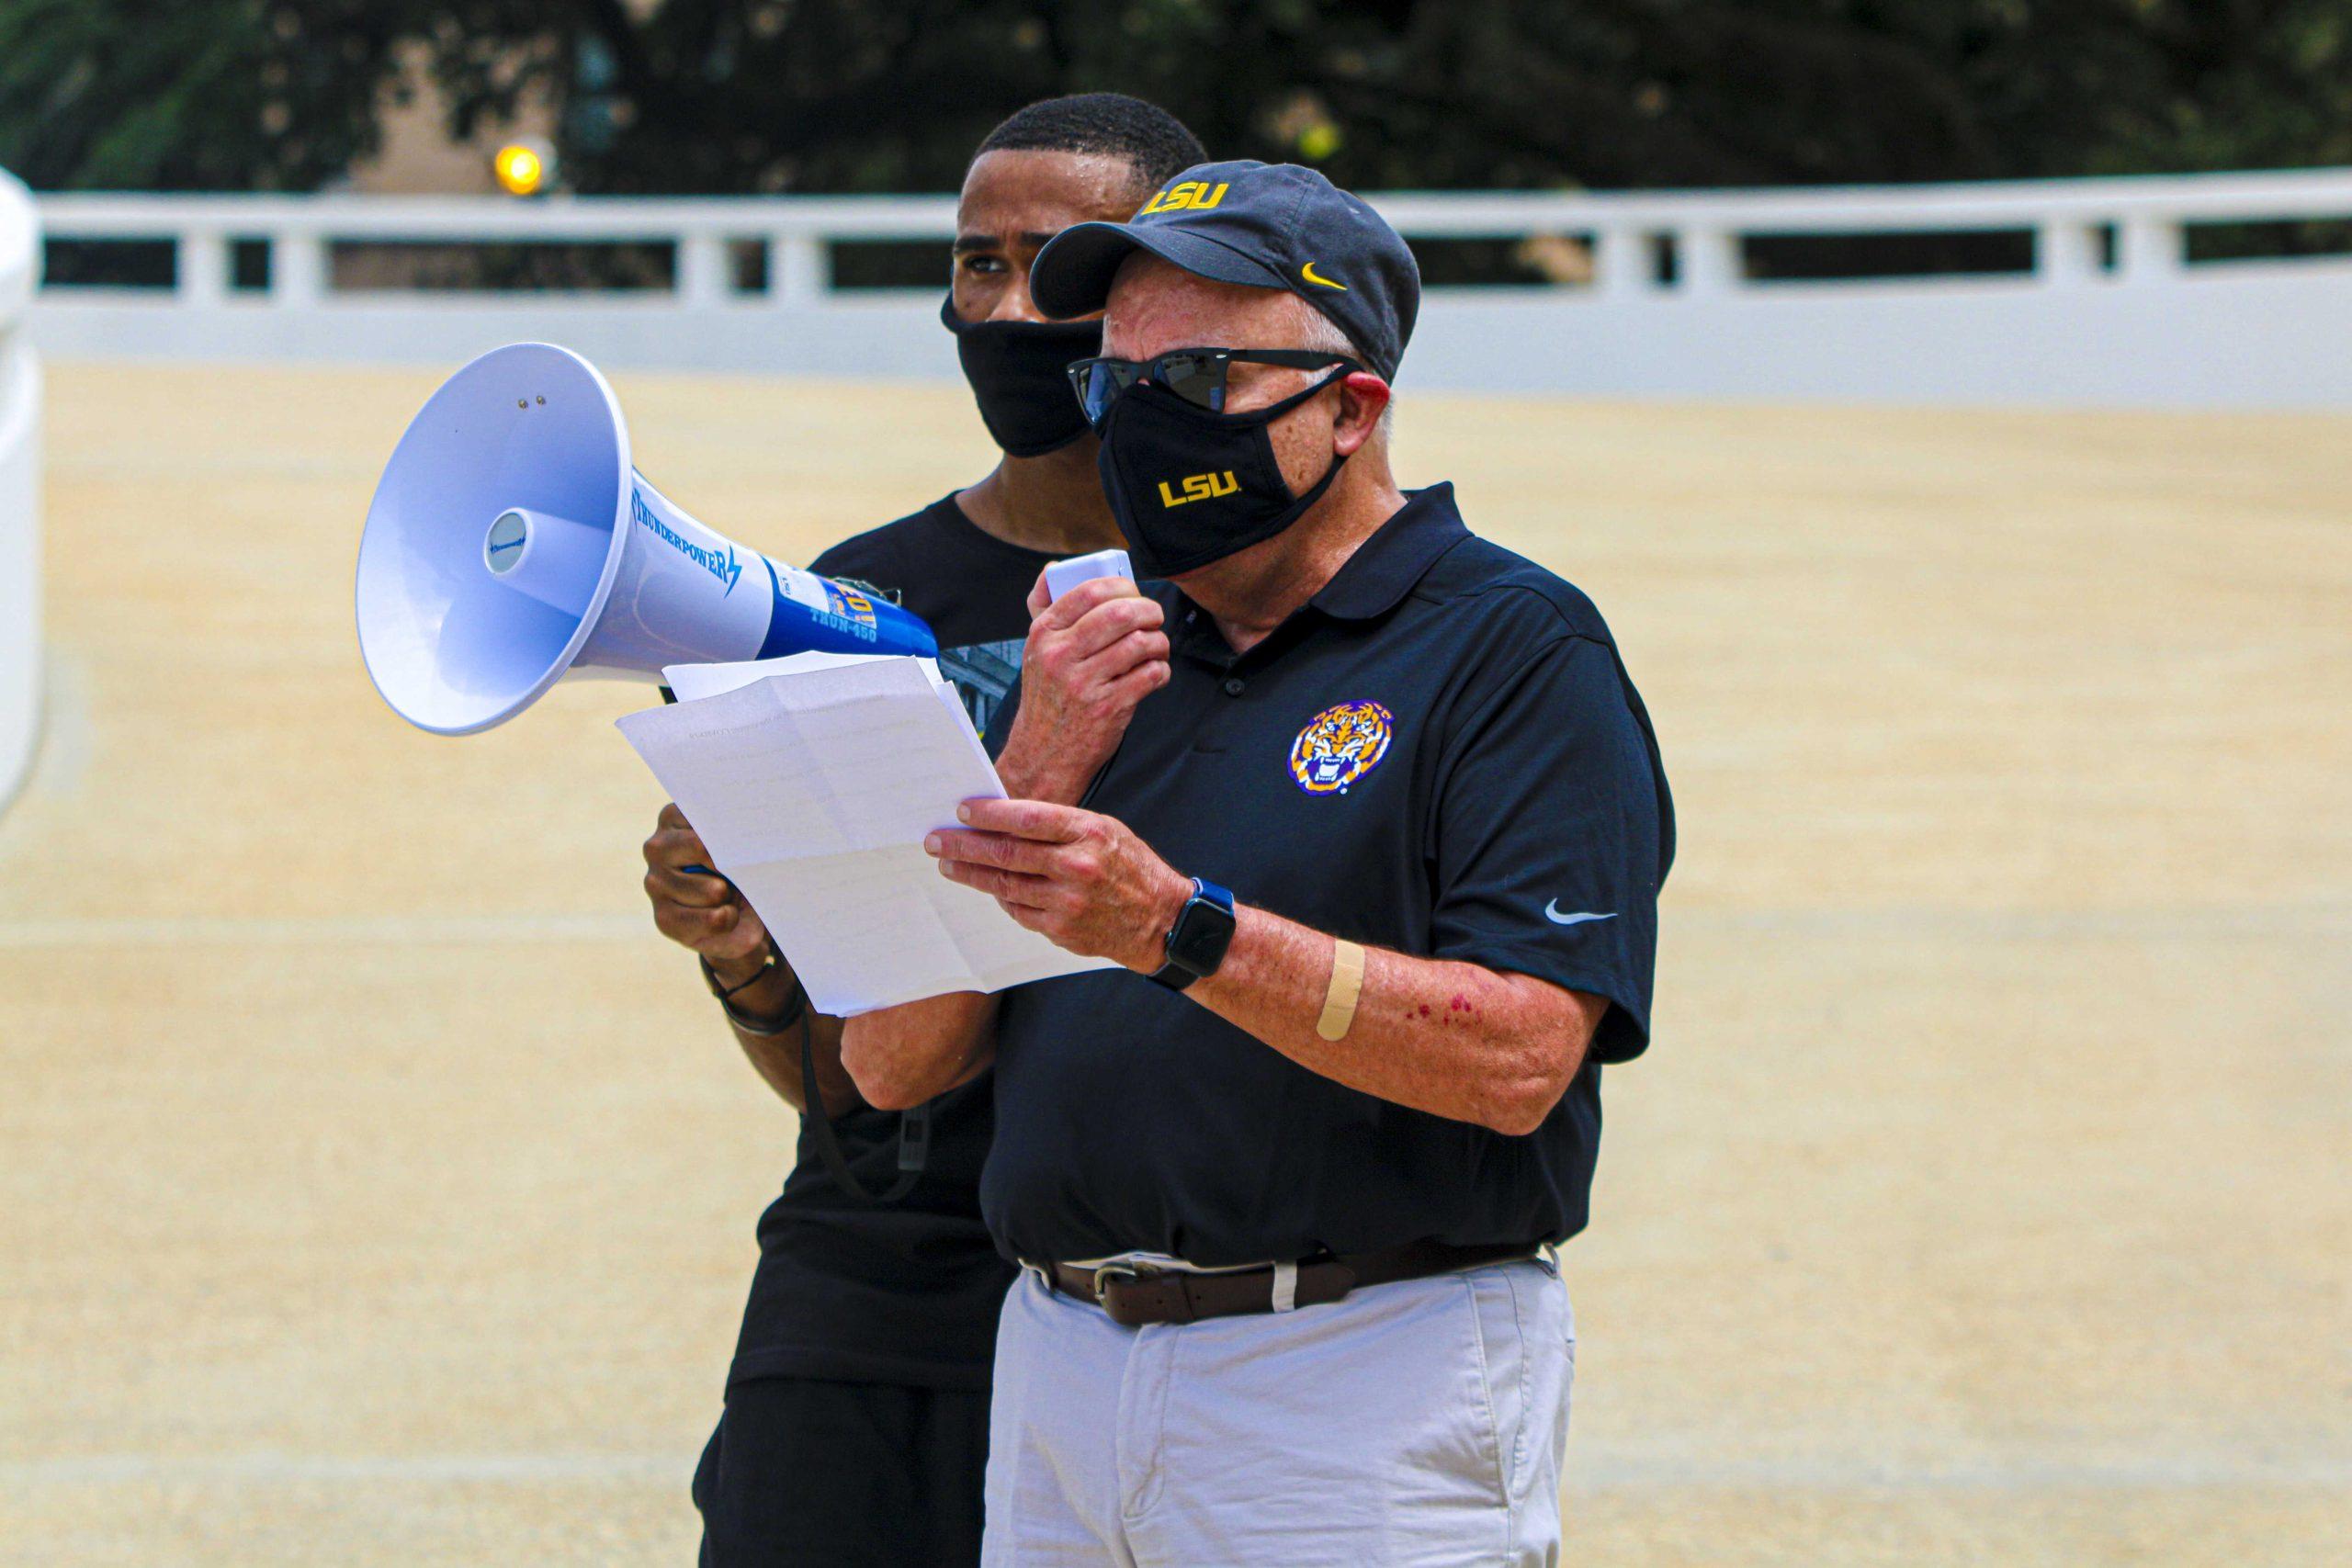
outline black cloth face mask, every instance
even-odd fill
[[[1274,453],[1269,427],[1273,421],[1351,372],[1345,368],[1269,407],[1239,413],[1209,412],[1148,380],[1131,387],[1114,399],[1101,423],[1098,465],[1107,500],[1128,545],[1138,577],[1166,578],[1210,564],[1284,531],[1317,501],[1335,479],[1345,457],[1335,452],[1329,468],[1304,493],[1294,498]]]
[[[955,313],[952,297],[942,305],[942,322],[956,335],[960,363],[992,441],[1010,457],[1035,457],[1060,449],[1085,434],[1088,426],[1070,389],[1065,368],[1072,362],[1100,352],[1100,321],[1037,322],[965,321]]]

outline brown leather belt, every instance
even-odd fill
[[[1159,1269],[1145,1261],[1087,1268],[1057,1263],[1044,1271],[1055,1291],[1101,1306],[1112,1319],[1130,1328],[1157,1324],[1185,1324],[1208,1318],[1273,1312],[1277,1269],[1272,1266],[1214,1272]],[[1302,1306],[1337,1302],[1359,1287],[1433,1276],[1491,1263],[1533,1257],[1538,1249],[1532,1243],[1464,1247],[1424,1241],[1374,1252],[1351,1255],[1322,1254],[1298,1262],[1292,1305]]]

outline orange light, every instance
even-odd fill
[[[493,170],[498,183],[510,195],[524,197],[534,195],[539,190],[547,175],[548,158],[535,147],[515,142],[500,148],[493,158]]]

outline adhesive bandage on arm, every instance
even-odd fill
[[[1365,951],[1360,944],[1339,938],[1335,942],[1331,973],[1324,1004],[1317,1024],[1317,1034],[1326,1041],[1336,1042],[1347,1036],[1356,1012],[1364,972]]]

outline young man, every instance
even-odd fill
[[[978,1561],[994,1327],[1012,1268],[999,1256],[978,1214],[977,1187],[992,1131],[989,1081],[966,1082],[922,1108],[914,1125],[862,1103],[839,1061],[840,1021],[802,1015],[803,995],[757,917],[722,879],[697,872],[709,856],[673,805],[646,844],[646,886],[661,931],[696,953],[752,1066],[804,1115],[797,1165],[758,1227],[762,1251],[728,1383],[725,1411],[694,1480],[707,1564],[945,1564]],[[1096,448],[1063,375],[1067,363],[1099,352],[1097,322],[1046,322],[1028,297],[1027,265],[1053,233],[1080,221],[1125,220],[1175,172],[1204,157],[1197,140],[1165,110],[1120,94],[1090,94],[1040,102],[1011,117],[980,144],[962,188],[945,321],[1001,460],[980,482],[827,551],[812,570],[878,586],[930,623],[978,722],[1017,669],[1033,613],[1027,602],[1046,561],[1116,545],[1121,540],[1097,477]],[[1099,623],[1120,636],[1157,637],[1158,606],[1133,595]],[[839,1180],[822,1143],[828,1124],[851,1182]]]

